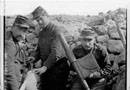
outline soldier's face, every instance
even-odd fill
[[[25,39],[25,35],[27,30],[27,28],[21,27],[14,26],[16,27],[13,27],[12,33],[14,38],[18,41],[21,41]]]
[[[49,21],[47,16],[41,16],[43,15],[39,16],[36,20],[41,28],[43,28],[47,26]]]
[[[94,37],[89,38],[91,37],[88,38],[84,37],[82,39],[81,37],[81,42],[83,47],[86,49],[91,49],[93,46],[95,41]]]

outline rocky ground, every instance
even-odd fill
[[[125,63],[126,61],[126,48],[125,50],[121,41],[121,39],[117,31],[118,27],[117,28],[115,21],[113,20],[117,20],[119,23],[119,27],[126,40],[127,40],[127,20],[126,13],[127,13],[125,8],[120,8],[113,11],[109,11],[106,13],[102,13],[101,11],[98,15],[92,16],[89,15],[85,16],[80,16],[72,15],[74,16],[68,15],[51,15],[50,18],[52,21],[61,26],[66,26],[67,30],[65,33],[66,38],[69,44],[72,49],[78,45],[80,43],[78,39],[79,35],[81,31],[81,30],[88,29],[94,30],[97,34],[96,41],[101,44],[105,46],[108,52],[110,57],[109,57],[112,62],[115,60],[120,64],[121,62]],[[26,53],[29,58],[34,52],[37,45],[38,38],[38,34],[39,30],[38,29],[39,27],[37,23],[35,22],[32,23],[35,24],[35,27],[31,26],[33,27],[27,35],[26,42],[25,44],[21,44],[21,47],[26,50]],[[8,31],[12,25],[15,18],[15,16],[6,16],[5,19],[5,31]]]
[[[126,29],[127,31],[126,22],[127,18],[126,17],[126,9],[122,8],[120,8],[113,11],[109,11],[106,13],[102,13],[101,11],[98,15],[94,16],[86,15],[88,16],[82,16],[74,15],[76,16],[64,15],[51,15],[50,18],[53,21],[57,24],[62,26],[64,25],[67,29],[66,33],[65,31],[66,38],[71,47],[72,48],[73,48],[80,43],[78,39],[78,35],[79,36],[81,30],[86,29],[90,29],[94,30],[97,34],[96,41],[97,39],[97,43],[100,43],[105,46],[108,51],[108,52],[110,56],[110,60],[114,60],[118,55],[119,60],[118,60],[119,62],[123,60],[125,60],[126,55],[124,50],[123,45],[121,41],[121,39],[117,31],[117,27],[115,22],[114,19],[116,19],[121,22],[119,22],[119,27],[121,30],[121,31],[125,37],[126,40]],[[30,56],[34,50],[36,45],[37,45],[38,29],[39,28],[36,22],[32,22],[35,24],[35,27],[31,29],[29,33],[27,34],[26,43],[25,45],[21,45],[27,52],[27,56]],[[15,16],[6,16],[5,21],[5,31],[8,31],[12,25],[15,18]],[[33,34],[31,31],[35,30],[34,31]],[[117,55],[116,56],[116,57],[113,56]]]

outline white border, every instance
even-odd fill
[[[4,83],[3,74],[3,64],[4,66],[3,61],[3,21],[4,9],[3,2],[5,1],[1,0],[0,3],[0,52],[1,50],[0,55],[0,73],[1,73],[0,77],[1,75],[0,79],[1,87],[0,85],[0,90],[4,90],[4,86],[3,81]]]
[[[129,26],[130,22],[130,3],[127,3],[127,90],[130,90],[130,75],[129,77],[130,73],[130,24]]]
[[[3,80],[4,82],[3,77],[3,63],[4,65],[3,60],[3,46],[4,48],[3,43],[3,29],[4,31],[3,26],[3,22],[4,8],[4,3],[3,5],[4,1],[5,0],[0,0],[0,52],[1,50],[0,54],[1,52],[0,57],[0,68],[1,76],[0,74],[1,77],[0,78],[1,82],[0,80],[1,85],[0,90],[3,90]],[[130,75],[129,77],[130,73],[130,24],[129,26],[130,22],[130,4],[128,1],[127,6],[127,90],[130,90]],[[125,0],[124,1],[125,3]]]

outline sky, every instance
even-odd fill
[[[128,4],[128,0],[3,0],[4,4],[5,15],[16,15],[20,14],[22,15],[26,15],[32,12],[36,7],[41,6],[51,15],[55,14],[59,14],[76,15],[96,15],[100,12],[104,12],[105,13],[110,10],[116,10],[118,8],[126,8]]]

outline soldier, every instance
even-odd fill
[[[73,49],[73,52],[77,60],[78,59],[79,59],[85,56],[89,55],[94,56],[94,58],[97,62],[99,66],[101,69],[102,70],[94,71],[96,72],[90,74],[89,77],[86,78],[87,81],[91,89],[92,87],[93,82],[95,83],[94,79],[92,78],[98,79],[98,82],[96,83],[101,83],[106,79],[102,78],[100,78],[104,75],[109,75],[111,72],[111,65],[109,60],[107,51],[106,51],[105,47],[101,46],[103,45],[97,44],[96,45],[95,39],[96,35],[94,31],[90,30],[83,30],[81,33],[80,37],[81,45],[80,45]],[[78,82],[77,83],[75,82],[74,86],[71,88],[74,89],[75,85],[79,85],[80,90],[81,89],[80,84],[77,84]]]
[[[28,23],[27,25],[28,19],[26,17],[19,15],[18,15],[15,20],[11,29],[11,30],[6,33],[5,34],[6,37],[4,38],[6,39],[5,42],[5,73],[4,71],[5,75],[5,83],[6,81],[5,86],[6,84],[5,89],[10,90],[18,90],[20,86],[21,78],[21,71],[20,73],[21,66],[20,68],[21,64],[22,62],[23,64],[23,57],[24,59],[23,53],[22,53],[18,43],[19,42],[24,39],[25,33],[28,29],[29,27]]]
[[[33,19],[37,21],[40,26],[41,32],[40,30],[39,36],[38,45],[35,56],[34,55],[35,59],[33,62],[34,63],[41,59],[42,63],[41,65],[42,67],[34,69],[33,71],[38,74],[40,75],[41,84],[40,86],[41,90],[65,90],[65,86],[67,81],[67,79],[69,72],[69,64],[68,66],[67,60],[64,49],[63,49],[59,39],[58,37],[58,33],[60,33],[65,30],[65,28],[57,26],[50,21],[48,17],[50,17],[49,16],[45,10],[41,7],[39,6],[32,12],[33,18]]]

